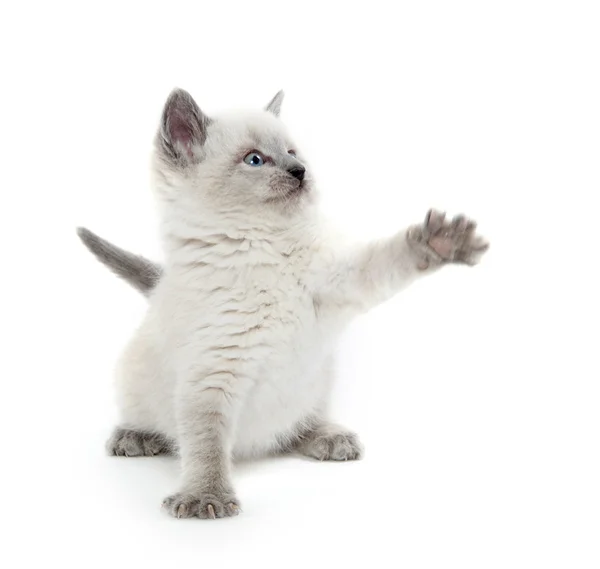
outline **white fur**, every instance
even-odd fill
[[[416,267],[421,257],[407,243],[405,230],[390,239],[356,249],[344,246],[331,237],[317,210],[317,193],[307,172],[306,190],[299,198],[270,202],[269,195],[280,192],[277,179],[285,190],[287,175],[281,168],[293,143],[281,122],[272,114],[264,111],[219,117],[209,124],[204,144],[188,154],[191,162],[184,167],[168,164],[158,147],[154,162],[155,186],[162,213],[162,235],[166,259],[165,274],[151,296],[148,314],[119,361],[118,388],[122,424],[129,428],[162,433],[177,440],[182,457],[184,492],[215,492],[221,482],[230,490],[228,481],[229,456],[246,457],[275,451],[296,440],[303,431],[325,423],[332,382],[332,355],[338,336],[352,317],[389,298],[423,272]],[[244,152],[255,148],[277,157],[278,164],[255,169],[242,162]],[[222,472],[225,481],[213,482],[214,472]]]

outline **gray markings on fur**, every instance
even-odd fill
[[[312,431],[302,435],[297,450],[303,454],[321,461],[336,461],[359,460],[362,456],[363,452],[363,448],[356,434],[344,428],[334,424],[323,424]]]
[[[143,294],[147,296],[159,281],[163,273],[162,267],[140,255],[136,255],[118,247],[107,241],[85,228],[79,227],[77,231],[78,236],[95,257],[117,275],[123,279]]]
[[[201,160],[197,150],[206,142],[207,129],[211,121],[201,110],[188,92],[182,89],[173,89],[164,107],[161,122],[161,126],[157,139],[157,145],[163,156],[171,163],[180,166],[197,163]]]
[[[107,452],[111,455],[118,456],[133,457],[163,455],[170,455],[176,453],[176,445],[172,440],[159,433],[149,432],[117,427],[114,431],[106,446]]]
[[[284,94],[283,90],[280,90],[273,98],[264,109],[278,117],[280,113],[282,102],[283,102]]]
[[[445,213],[432,209],[427,214],[424,224],[413,226],[407,231],[407,240],[410,246],[422,256],[422,262],[418,267],[423,270],[438,265],[451,262],[475,265],[490,246],[483,238],[475,234],[476,223],[462,215],[455,216],[451,222],[446,221]]]
[[[163,501],[163,508],[167,509],[174,517],[183,518],[198,517],[202,519],[212,519],[236,516],[240,513],[240,506],[238,501],[233,494],[217,496],[212,494],[204,494],[200,497],[193,494],[179,493],[169,497]]]

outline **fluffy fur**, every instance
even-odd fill
[[[164,269],[84,232],[81,236],[98,258],[150,297],[148,313],[120,359],[117,381],[121,421],[109,443],[109,452],[120,455],[148,455],[179,450],[183,475],[179,491],[166,499],[163,505],[172,516],[212,518],[238,514],[239,504],[230,477],[232,459],[295,449],[319,460],[349,460],[361,458],[362,448],[356,434],[329,421],[328,405],[332,383],[332,353],[343,327],[355,316],[388,299],[416,279],[449,262],[475,263],[488,245],[475,235],[475,224],[460,216],[447,223],[442,213],[430,212],[424,222],[387,239],[357,248],[345,246],[330,236],[317,210],[318,195],[305,160],[278,117],[283,95],[279,92],[265,110],[207,118],[186,91],[175,90],[165,104],[153,159],[154,188],[161,208],[161,233],[165,254]],[[256,152],[265,162],[257,167],[248,162]]]

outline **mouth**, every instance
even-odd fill
[[[309,192],[310,186],[306,179],[300,181],[292,187],[286,190],[287,195],[288,199],[294,199],[294,198],[298,199],[302,196]]]
[[[301,181],[295,180],[287,180],[286,178],[285,182],[277,184],[272,186],[273,194],[265,201],[272,203],[281,203],[294,202],[298,200],[309,191],[310,185],[306,179]]]
[[[296,187],[291,190],[291,193],[301,193],[305,191],[307,186],[306,182],[307,181],[303,180],[298,183]]]

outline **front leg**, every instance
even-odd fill
[[[240,506],[230,479],[233,429],[238,412],[241,396],[241,379],[229,373],[221,372],[186,378],[181,383],[177,399],[177,414],[183,475],[182,490],[165,499],[163,505],[172,516],[179,518],[197,517],[213,519],[238,515]]]
[[[475,234],[476,224],[460,214],[450,222],[445,222],[445,214],[430,209],[424,222],[400,232],[390,239],[374,242],[358,250],[335,255],[333,260],[329,258],[323,270],[325,277],[317,286],[316,305],[325,309],[341,309],[352,314],[364,312],[387,300],[421,276],[432,272],[447,263],[462,263],[474,265],[488,248],[487,242]]]

